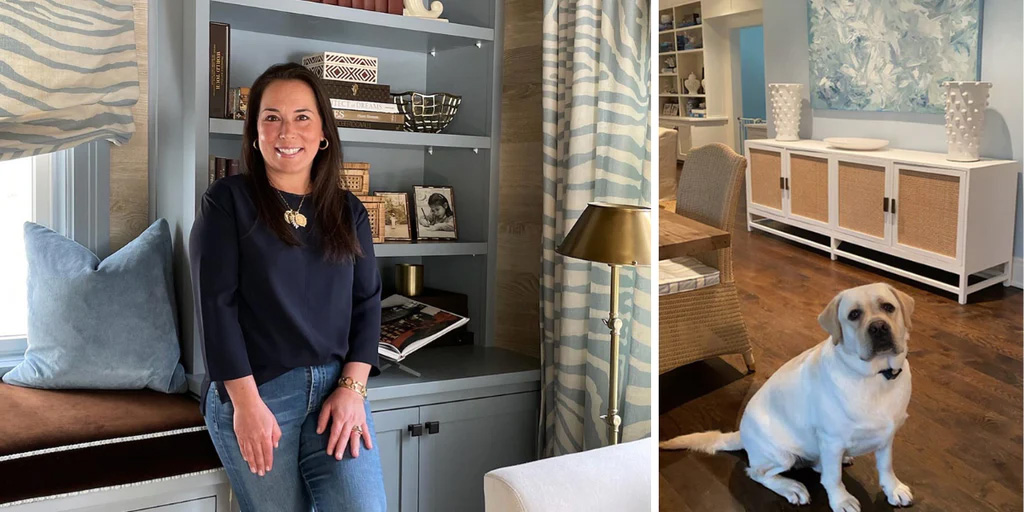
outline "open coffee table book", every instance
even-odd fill
[[[439,308],[422,303],[401,295],[394,294],[382,300],[381,336],[379,346],[379,355],[391,361],[400,362],[420,348],[467,323],[469,319]]]

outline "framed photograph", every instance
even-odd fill
[[[414,203],[417,235],[416,240],[457,240],[457,230],[453,189],[449,186],[414,186]]]
[[[662,115],[669,116],[679,116],[679,103],[665,103],[663,107]]]
[[[412,241],[412,229],[410,220],[409,199],[408,193],[400,192],[395,192],[377,191],[374,195],[383,199],[384,205],[384,241]]]

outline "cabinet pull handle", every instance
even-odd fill
[[[891,212],[894,216],[896,213],[896,198],[892,198],[891,201]]]
[[[780,189],[785,190],[785,179],[784,177],[780,177]]]
[[[790,190],[790,185],[789,178],[785,178],[785,188],[787,191]]]
[[[408,426],[408,430],[412,438],[413,437],[418,437],[423,435],[423,424],[412,424]]]
[[[887,197],[885,197],[883,203],[883,211],[885,212],[889,212],[889,198]]]
[[[439,431],[439,421],[432,421],[425,424],[428,434],[437,434]]]

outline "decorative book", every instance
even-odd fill
[[[378,59],[374,57],[333,52],[324,52],[302,58],[302,65],[308,68],[320,78],[325,80],[346,81],[376,84],[378,76]]]
[[[322,84],[330,99],[336,99],[360,101],[380,103],[393,103],[390,86],[383,84],[367,84],[358,82],[327,80],[322,80]]]
[[[215,22],[210,22],[209,27],[209,64],[210,68],[209,77],[209,117],[214,118],[227,118],[229,110],[228,83],[230,57],[229,53],[230,35],[230,28],[228,24]]]
[[[468,318],[454,314],[448,311],[396,294],[390,296],[382,301],[381,336],[378,352],[380,356],[393,361],[401,361],[417,350],[455,329],[468,323]]]
[[[401,125],[405,123],[405,115],[400,113],[390,113],[350,110],[333,109],[333,114],[336,121],[348,120],[351,121],[364,121],[376,123],[398,124]]]

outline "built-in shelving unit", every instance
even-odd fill
[[[704,48],[703,21],[701,17],[701,2],[695,1],[665,8],[659,11],[659,85],[659,112],[663,118],[696,118],[706,114],[706,93],[700,85],[698,90],[689,91],[686,86],[685,82],[691,73],[700,81],[704,76]],[[662,19],[668,18],[667,24]]]
[[[175,276],[182,320],[186,368],[195,383],[203,371],[188,268],[187,245],[196,210],[207,187],[209,155],[240,158],[243,121],[208,117],[209,23],[215,21],[230,24],[229,87],[248,86],[271,64],[301,61],[301,57],[325,50],[378,57],[378,82],[391,85],[392,91],[449,92],[463,97],[458,115],[442,134],[338,128],[345,161],[369,162],[371,191],[400,191],[412,194],[414,185],[453,186],[458,241],[388,242],[374,245],[387,295],[392,292],[394,263],[422,263],[427,287],[462,293],[469,297],[469,329],[476,345],[492,345],[496,262],[498,159],[502,50],[502,1],[446,0],[444,13],[447,23],[296,0],[187,0],[157,2],[153,8],[160,39],[152,58],[151,101],[156,112],[151,130],[158,134],[152,170],[154,216],[167,218],[175,235]]]

